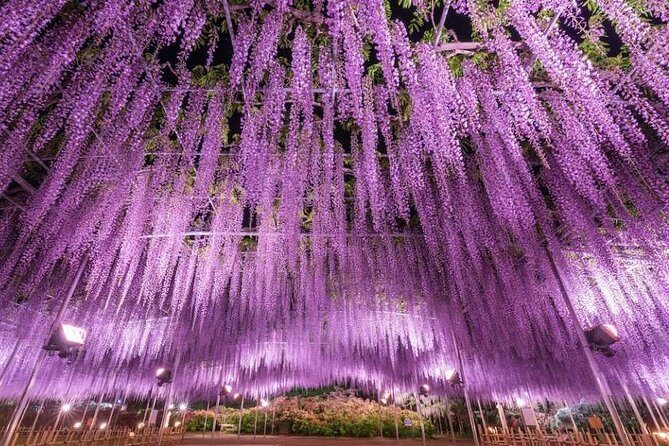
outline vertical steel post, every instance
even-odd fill
[[[416,406],[417,412],[419,416],[420,428],[421,428],[422,440],[423,446],[427,445],[426,444],[426,441],[424,425],[422,410],[422,405],[420,401],[420,396],[418,393],[414,393],[414,395],[416,399]]]
[[[19,424],[30,398],[30,392],[36,381],[37,375],[47,355],[46,349],[41,348],[33,365],[27,382],[20,396],[7,428],[3,437],[2,446],[10,446]],[[72,282],[47,335],[47,342],[56,328],[60,324],[71,299],[79,283],[88,261],[85,259],[81,262]]]
[[[455,332],[451,329],[452,339],[456,353],[460,370],[460,375],[462,379],[462,384],[463,392],[468,413],[469,421],[471,426],[473,438],[475,446],[480,446],[474,415],[470,398],[468,390],[468,386],[466,381],[466,377],[464,369],[464,363],[462,359],[462,355],[455,336]]]
[[[612,418],[616,432],[619,437],[623,446],[631,446],[619,414],[611,398],[610,393],[611,393],[605,378],[602,373],[585,336],[585,334],[572,303],[563,280],[548,246],[544,246],[545,251],[551,268],[557,282],[560,294],[575,325],[578,338],[602,398]]]

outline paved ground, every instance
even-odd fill
[[[391,446],[395,445],[408,446],[420,446],[422,443],[421,439],[403,439],[398,441],[394,438],[390,439],[370,438],[357,439],[353,438],[298,437],[294,436],[268,436],[264,439],[261,434],[254,439],[252,435],[243,436],[238,440],[236,435],[223,434],[212,438],[210,433],[205,437],[200,434],[188,434],[181,445],[186,446],[204,445],[217,446],[247,445],[262,446],[352,446],[375,445],[384,445]],[[442,438],[440,439],[428,439],[427,442],[430,446],[454,446],[453,442],[450,438]],[[474,444],[471,440],[465,440],[457,439],[455,446],[470,446]]]

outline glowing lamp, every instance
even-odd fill
[[[174,424],[174,427],[178,427],[182,424],[181,423],[180,421],[176,421]]]
[[[108,425],[106,422],[104,422],[99,425],[99,429],[102,430],[106,429]]]
[[[156,370],[156,377],[158,381],[158,385],[159,387],[165,384],[166,384],[172,383],[172,370],[168,368],[160,368]]]
[[[458,386],[463,384],[463,383],[459,374],[457,370],[453,369],[450,369],[446,371],[445,377],[451,386]]]
[[[61,411],[63,412],[67,412],[71,410],[71,404],[67,403],[66,403],[61,406]]]
[[[430,390],[430,386],[427,384],[423,384],[423,385],[419,387],[419,392],[421,396],[426,396],[428,395]]]
[[[235,400],[238,399],[241,395],[239,393],[235,393],[233,396],[234,401]]]
[[[664,398],[660,397],[656,399],[656,402],[660,405],[666,405],[668,401]]]
[[[620,336],[616,327],[611,324],[598,324],[584,331],[588,344],[593,351],[601,353],[608,357],[614,356],[615,351],[609,347],[620,340]]]
[[[181,403],[179,406],[179,410],[182,411],[183,411],[187,410],[187,406],[188,407],[186,403]]]
[[[139,429],[142,429],[145,425],[145,423],[141,422],[137,425],[138,430]]]
[[[51,335],[48,341],[43,348],[48,351],[53,352],[58,352],[59,357],[64,358],[75,357],[84,345],[86,339],[87,333],[85,329],[66,324],[61,324]]]
[[[388,404],[388,400],[386,398],[382,398],[381,397],[380,402],[382,405],[386,405]]]
[[[78,429],[82,427],[82,422],[76,422],[73,426],[74,429]]]
[[[232,392],[232,386],[227,384],[223,386],[222,390],[222,394],[227,396],[228,395]]]
[[[517,407],[522,408],[526,406],[526,402],[525,400],[521,398],[517,398],[516,401],[516,403]]]
[[[261,399],[260,404],[261,402],[261,407],[266,408],[270,405],[269,401],[265,399]]]

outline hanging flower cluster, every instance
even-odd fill
[[[579,327],[612,322],[623,336],[609,375],[624,374],[637,393],[667,392],[669,296],[666,153],[669,142],[669,30],[663,22],[669,14],[661,2],[644,2],[653,22],[644,21],[626,0],[596,1],[629,51],[630,68],[607,69],[593,64],[578,47],[567,23],[580,20],[576,3],[516,0],[493,11],[480,8],[479,2],[453,2],[453,9],[471,21],[481,39],[473,58],[450,54],[440,42],[414,41],[403,22],[389,19],[382,0],[317,1],[309,12],[287,0],[225,6],[189,0],[72,2],[44,0],[11,0],[0,8],[0,188],[8,203],[0,216],[0,303],[9,310],[0,348],[5,380],[24,382],[52,319],[83,261],[88,263],[65,319],[90,330],[85,356],[70,366],[56,363],[40,374],[35,393],[51,397],[123,392],[146,395],[154,389],[153,369],[176,363],[174,389],[185,396],[205,396],[226,382],[245,392],[268,395],[291,388],[349,381],[376,391],[391,387],[409,393],[425,380],[444,392],[457,392],[445,382],[446,370],[459,367],[472,393],[504,399],[520,391],[563,399],[596,393],[576,334]],[[217,48],[206,49],[206,68],[190,69],[206,30],[226,13],[233,24],[230,65],[212,65]],[[547,28],[544,11],[564,15],[566,24]],[[2,386],[0,398],[16,396],[18,386]],[[571,318],[565,299],[571,300],[580,320]]]

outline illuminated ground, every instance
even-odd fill
[[[268,436],[264,438],[261,434],[254,439],[252,435],[243,436],[238,440],[235,435],[228,435],[218,436],[212,439],[211,434],[207,434],[204,438],[201,434],[188,434],[181,446],[202,445],[236,445],[275,446],[310,446],[333,445],[344,445],[349,446],[390,444],[411,445],[421,445],[422,439],[403,439],[398,441],[394,438],[338,438],[316,437],[280,436]],[[434,439],[428,439],[427,443],[431,445],[441,445],[445,446],[454,444],[452,440],[447,438],[436,438]],[[459,446],[466,446],[473,445],[472,440],[462,440],[458,439],[455,443]]]

